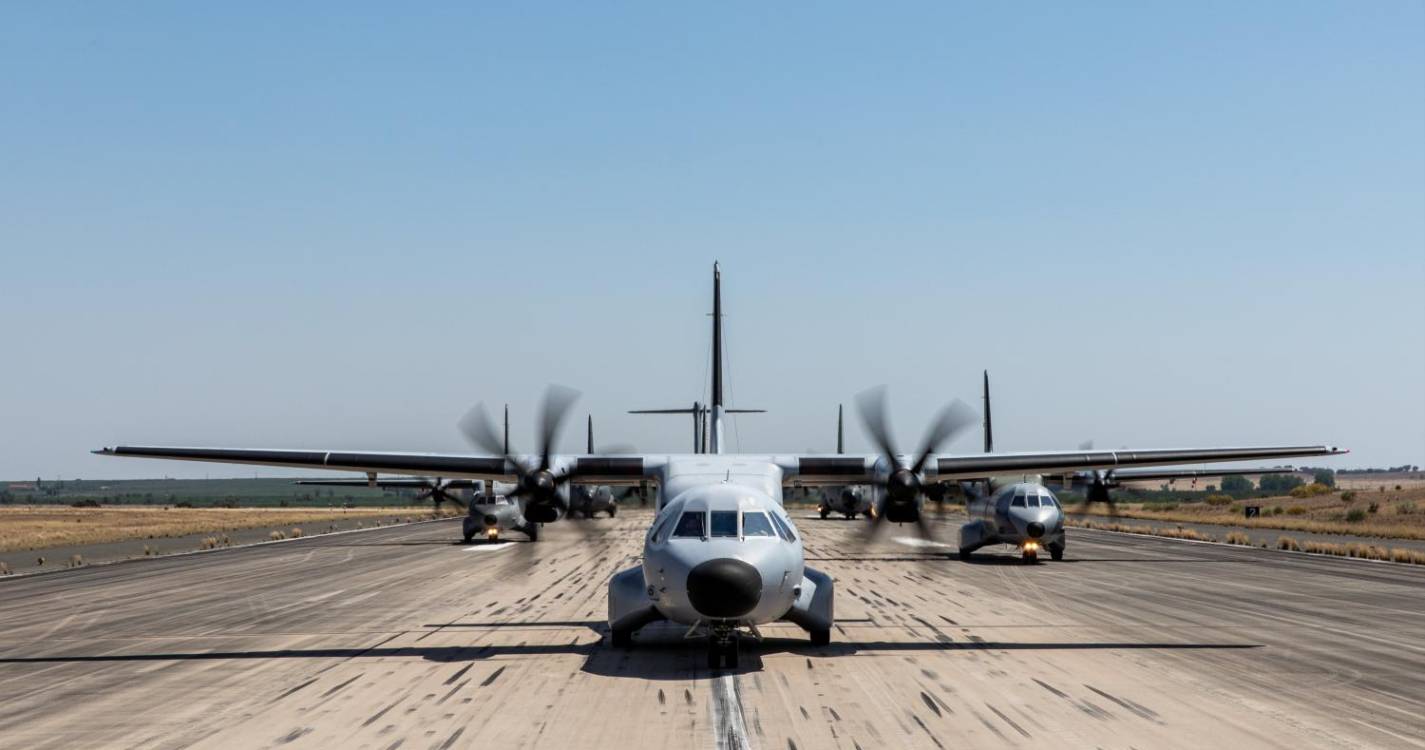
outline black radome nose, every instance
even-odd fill
[[[483,517],[483,523],[487,526],[494,526],[498,524],[498,518],[492,514],[488,514]]]
[[[721,558],[701,563],[693,568],[688,575],[688,591],[690,602],[698,613],[709,618],[736,618],[747,614],[755,608],[760,598],[762,581],[757,569],[744,561],[730,558]]]
[[[1028,523],[1026,527],[1026,532],[1029,537],[1037,539],[1043,536],[1045,531],[1045,527],[1043,523],[1037,521]]]

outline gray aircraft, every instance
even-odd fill
[[[868,487],[857,485],[843,485],[820,488],[819,517],[826,520],[832,513],[838,513],[850,520],[862,515],[871,518],[874,512],[871,495]],[[838,410],[837,435],[837,455],[844,455],[844,409],[839,405]]]
[[[662,620],[708,635],[709,667],[736,666],[740,634],[779,620],[794,623],[809,632],[813,644],[828,644],[834,619],[832,577],[807,565],[800,536],[781,504],[786,486],[868,485],[877,511],[877,523],[911,523],[923,528],[927,489],[935,484],[1012,473],[1057,473],[1118,467],[1332,455],[1340,452],[1328,445],[1100,451],[1068,451],[954,455],[937,453],[941,443],[966,426],[963,404],[940,411],[914,455],[896,452],[883,409],[863,408],[862,414],[879,451],[862,455],[725,454],[720,277],[714,266],[711,391],[707,453],[682,454],[560,455],[552,450],[571,398],[567,389],[550,388],[542,414],[538,454],[466,455],[327,450],[294,450],[121,446],[99,449],[100,455],[261,465],[423,476],[436,476],[518,483],[508,497],[521,499],[525,518],[538,524],[555,521],[567,514],[570,484],[634,485],[646,481],[657,485],[657,511],[644,539],[641,563],[614,574],[609,582],[608,622],[614,646],[631,646],[639,629]],[[501,447],[478,406],[473,434],[485,450],[496,454]]]
[[[1038,475],[1019,474],[1008,476],[989,476],[976,481],[961,482],[961,488],[967,498],[966,510],[971,519],[959,529],[958,553],[961,560],[970,560],[976,551],[990,545],[1003,544],[1018,548],[1025,563],[1036,563],[1040,550],[1047,550],[1054,561],[1063,560],[1067,542],[1064,526],[1066,511],[1055,494],[1045,484],[1045,478]],[[1201,470],[1090,470],[1060,475],[1060,484],[1067,488],[1085,488],[1085,502],[1080,511],[1097,502],[1107,503],[1112,512],[1115,506],[1108,490],[1123,481],[1166,480],[1211,476],[1284,473],[1294,471],[1291,467]],[[986,370],[983,377],[984,453],[993,454],[993,438],[989,378]],[[1089,452],[1093,445],[1085,444],[1079,448]]]
[[[574,484],[571,486],[570,513],[577,517],[592,519],[599,513],[605,513],[611,518],[617,517],[618,499],[615,495],[613,488],[607,485],[596,485]],[[593,422],[591,414],[587,421],[587,451],[590,455],[595,453],[593,434]],[[627,494],[627,487],[623,493]]]

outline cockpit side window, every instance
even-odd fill
[[[772,521],[782,538],[789,542],[794,542],[796,538],[788,523],[784,520],[775,511],[771,515]]]
[[[704,529],[704,514],[699,511],[686,511],[680,517],[673,534],[674,538],[701,538],[705,536]]]
[[[653,543],[662,543],[666,538],[667,532],[672,524],[672,514],[668,514],[655,526],[651,534]]]
[[[1050,494],[1041,495],[1042,505],[1046,507],[1060,508],[1059,504],[1055,498]]]
[[[1025,495],[1019,493],[1016,493],[1011,503],[1011,507],[1026,507]]]
[[[711,537],[738,537],[738,511],[711,511]]]
[[[775,537],[776,533],[768,519],[766,513],[760,512],[744,512],[742,520],[744,537]]]

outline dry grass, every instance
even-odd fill
[[[1425,551],[1355,543],[1342,544],[1309,540],[1301,542],[1290,536],[1282,535],[1277,540],[1276,549],[1348,557],[1425,565]],[[1201,541],[1214,541],[1212,537],[1182,527],[1166,528],[1110,522],[1071,519],[1068,524],[1084,528]],[[1250,538],[1245,532],[1229,532],[1225,541],[1229,544],[1251,546]]]
[[[1360,493],[1352,503],[1343,503],[1343,494],[1325,494],[1304,498],[1282,498],[1248,499],[1241,502],[1259,505],[1264,509],[1261,517],[1249,519],[1227,508],[1200,503],[1180,503],[1171,509],[1139,504],[1119,506],[1119,516],[1128,519],[1182,523],[1204,523],[1250,528],[1403,539],[1425,539],[1425,513],[1416,512],[1425,502],[1425,486],[1415,486],[1399,491]]]
[[[188,509],[155,507],[74,508],[63,506],[0,507],[0,551],[15,551],[143,539],[166,538],[265,527],[321,523],[352,518],[377,519],[398,517],[410,509],[370,508],[339,509],[263,508],[202,508]],[[213,546],[224,546],[229,542],[224,535],[214,536]],[[300,527],[291,529],[300,534]]]
[[[1151,526],[1133,525],[1111,522],[1107,523],[1089,520],[1079,520],[1069,519],[1069,525],[1092,529],[1112,531],[1122,533],[1138,534],[1199,541],[1212,541],[1213,538],[1195,530],[1179,527],[1160,528]]]

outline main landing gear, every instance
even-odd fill
[[[715,671],[725,667],[729,669],[738,669],[740,632],[730,623],[715,623],[710,626],[708,645],[708,668]]]

